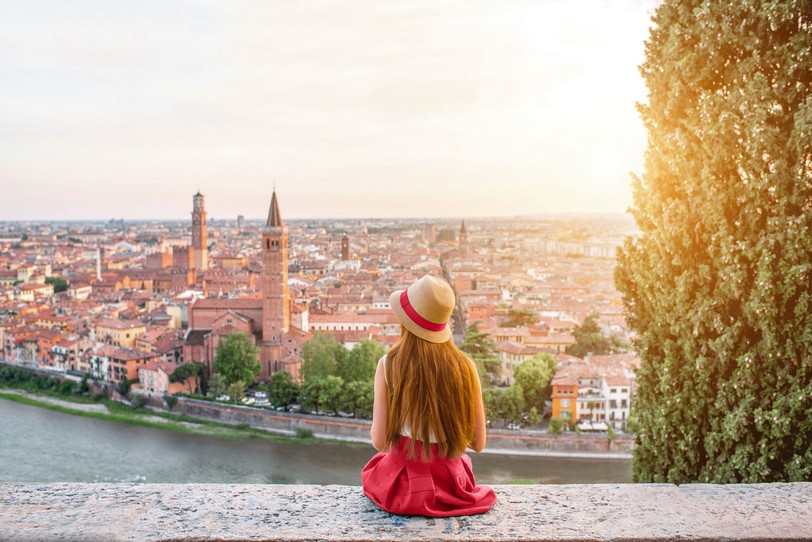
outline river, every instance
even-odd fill
[[[90,482],[334,484],[360,485],[360,470],[374,453],[373,447],[323,443],[272,442],[251,439],[239,441],[131,425],[71,415],[0,399],[0,482]],[[631,481],[631,461],[618,459],[597,459],[471,454],[476,477],[479,483],[501,484],[515,482],[550,483],[622,483]]]

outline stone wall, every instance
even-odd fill
[[[356,486],[171,484],[6,484],[0,484],[0,540],[5,542],[94,541],[114,542],[201,541],[419,541],[609,541],[722,540],[789,541],[812,540],[812,483],[741,485],[602,485],[494,486],[498,501],[492,510],[484,515],[454,518],[399,517],[385,512],[370,502]]]
[[[311,431],[317,437],[369,442],[370,421],[357,419],[295,414],[180,397],[173,412],[230,424],[245,424],[292,435],[298,429]],[[609,444],[605,435],[552,435],[539,431],[489,430],[487,451],[530,453],[593,454],[612,454],[622,457],[628,456],[633,446],[632,438],[618,438]],[[159,397],[152,397],[151,405],[162,408],[163,402]]]

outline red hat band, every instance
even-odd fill
[[[411,304],[406,290],[404,290],[400,297],[400,304],[402,308],[412,321],[424,329],[434,332],[439,332],[444,330],[447,326],[447,322],[445,323],[439,324],[431,322],[422,317]]]

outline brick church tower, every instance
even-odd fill
[[[208,268],[207,235],[206,213],[204,202],[204,196],[198,192],[193,197],[192,226],[192,244],[194,263],[194,268],[199,271],[203,271]]]
[[[287,228],[283,225],[276,194],[274,190],[266,224],[262,232],[262,259],[263,263],[262,282],[262,343],[261,348],[262,372],[269,374],[280,369],[278,362],[286,351],[283,347],[283,335],[289,332],[290,322],[290,295],[288,285],[288,239]]]

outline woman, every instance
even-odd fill
[[[390,306],[402,325],[402,339],[379,361],[375,376],[373,418],[371,432],[372,445],[379,451],[362,470],[364,493],[383,510],[403,515],[452,516],[484,513],[492,507],[496,499],[493,490],[486,486],[476,486],[470,459],[464,452],[468,446],[479,453],[486,444],[485,416],[479,378],[475,365],[453,344],[449,322],[455,303],[454,293],[444,280],[425,275],[406,289],[390,295]]]

